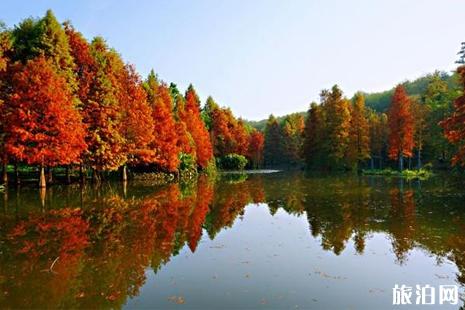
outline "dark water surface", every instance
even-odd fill
[[[173,308],[184,309],[231,308],[264,309],[268,308],[341,309],[392,309],[392,289],[395,284],[416,285],[458,285],[462,293],[465,286],[465,185],[447,176],[439,176],[423,182],[358,176],[305,177],[301,174],[274,173],[264,174],[222,176],[220,180],[215,181],[202,177],[193,184],[157,187],[146,183],[106,184],[99,188],[73,186],[53,187],[42,193],[33,188],[8,189],[0,203],[0,308]],[[464,303],[460,300],[458,305],[430,305],[429,309],[458,309]],[[398,306],[399,310],[422,306]]]

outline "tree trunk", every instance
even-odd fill
[[[3,163],[2,183],[5,185],[9,184],[8,183],[8,178],[7,163],[5,160]]]
[[[126,200],[127,196],[127,181],[123,181],[123,196]]]
[[[127,182],[128,178],[127,177],[127,166],[125,165],[123,165],[122,170],[122,180],[123,182]]]
[[[374,160],[373,155],[370,159],[370,167],[373,171],[374,167]]]
[[[411,170],[411,157],[408,157],[408,169]]]
[[[99,184],[100,184],[101,180],[100,176],[100,172],[96,169],[93,169],[92,174],[92,179],[94,183]]]
[[[21,182],[19,172],[18,164],[16,162],[14,166],[15,175],[15,179],[16,185],[20,185]]]
[[[46,188],[46,184],[45,173],[44,165],[41,165],[40,168],[39,186],[41,188]]]
[[[40,197],[42,208],[43,211],[45,209],[46,193],[46,189],[45,187],[41,187],[39,191]],[[45,181],[45,177],[44,175],[44,179]]]
[[[84,166],[83,168],[82,162],[79,166],[79,170],[80,180],[81,183],[84,183],[86,178],[85,175]]]
[[[403,169],[403,154],[401,153],[399,157],[399,169],[402,173]]]
[[[49,184],[53,183],[53,174],[52,169],[50,166],[47,170],[47,181]]]
[[[71,184],[70,168],[70,167],[68,164],[66,167],[66,182],[67,184]]]
[[[417,169],[421,169],[422,165],[421,158],[421,149],[418,149],[417,154]]]

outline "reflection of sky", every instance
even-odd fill
[[[453,69],[465,26],[465,2],[453,0],[401,0],[381,1],[365,0],[345,1],[341,0],[319,1],[296,0],[224,1],[205,0],[197,1],[125,1],[10,1],[0,1],[1,18],[9,25],[17,24],[23,17],[43,15],[46,9],[52,8],[61,21],[68,19],[88,38],[101,34],[130,62],[145,76],[152,67],[168,82],[174,81],[184,90],[191,81],[203,100],[210,94],[221,104],[230,106],[235,113],[250,119],[260,119],[272,112],[278,114],[306,110],[310,101],[317,100],[320,90],[338,83],[349,96],[356,90],[373,91],[386,89],[407,78],[412,79],[436,69],[449,70]]]
[[[422,250],[414,249],[409,252],[408,259],[402,266],[397,264],[390,239],[383,233],[374,233],[366,241],[364,255],[357,254],[352,240],[348,242],[343,252],[339,255],[322,249],[320,237],[313,238],[310,234],[306,215],[298,216],[290,215],[281,209],[272,217],[266,205],[249,205],[242,220],[237,218],[233,227],[222,231],[212,241],[205,235],[194,254],[186,247],[155,275],[151,270],[147,271],[148,280],[137,298],[126,303],[128,308],[150,307],[172,307],[176,306],[167,298],[171,296],[180,296],[184,299],[186,308],[287,308],[345,309],[392,309],[392,288],[396,283],[409,285],[428,284],[437,287],[444,284],[455,284],[455,274],[457,270],[454,264],[448,263],[437,265],[435,259]],[[455,308],[444,306],[444,309]]]

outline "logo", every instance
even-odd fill
[[[458,286],[456,285],[439,285],[438,290],[434,287],[427,284],[422,286],[418,284],[413,287],[402,284],[402,285],[395,284],[394,288],[392,290],[393,294],[392,305],[410,305],[414,304],[419,305],[433,305],[437,304],[442,305],[446,304],[457,305],[459,301]]]

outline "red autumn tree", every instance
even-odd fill
[[[412,157],[412,152],[414,145],[414,122],[411,109],[411,101],[402,85],[398,85],[395,89],[388,115],[388,125],[390,130],[388,140],[389,145],[388,150],[389,157],[394,160],[399,160],[399,169],[403,171],[403,157]]]
[[[213,148],[214,155],[219,157],[234,153],[247,156],[249,139],[249,135],[243,121],[235,118],[232,112],[229,108],[220,108],[212,98],[208,96],[203,113],[203,117],[207,124],[210,133],[210,137]]]
[[[6,92],[7,87],[8,89],[7,74],[7,68],[10,61],[6,54],[11,50],[12,45],[12,41],[9,32],[5,29],[1,29],[4,27],[0,22],[0,152],[4,154],[0,159],[2,162],[2,182],[7,184],[8,180],[7,169],[8,160],[6,152],[3,149],[3,140],[4,136],[3,131],[4,122],[5,122],[4,118],[6,115],[4,108],[3,102],[5,98]]]
[[[156,164],[160,168],[165,171],[174,172],[178,169],[179,163],[179,155],[180,149],[178,146],[178,139],[176,129],[176,124],[173,115],[173,107],[172,100],[169,89],[165,84],[159,84],[153,70],[149,75],[144,85],[148,98],[149,103],[153,111],[152,114],[154,128],[153,132],[154,136],[151,146],[154,151],[154,157],[152,162]]]
[[[264,135],[260,132],[257,130],[255,130],[250,133],[249,138],[248,150],[247,155],[250,161],[252,166],[255,168],[257,168],[261,166],[263,162],[264,137]]]
[[[93,82],[94,73],[96,69],[96,63],[91,53],[89,44],[82,34],[75,30],[70,23],[65,23],[64,26],[65,32],[67,36],[70,50],[70,53],[74,60],[74,73],[78,86],[77,95],[82,104],[86,105],[88,101],[88,97],[91,86]]]
[[[456,154],[452,157],[452,165],[459,164],[465,167],[465,91],[454,101],[454,110],[451,116],[440,123],[444,130],[444,134],[448,141],[458,146]],[[459,53],[461,56],[459,61],[456,61],[461,65],[457,68],[457,72],[460,77],[460,83],[463,90],[465,89],[465,43],[462,43],[462,48]]]
[[[124,71],[121,79],[123,91],[120,98],[123,112],[122,121],[122,135],[125,140],[125,150],[127,154],[128,163],[131,164],[149,163],[153,161],[155,153],[151,144],[154,139],[154,121],[152,117],[152,110],[147,101],[147,98],[141,83],[140,79],[133,66],[127,65]]]
[[[185,103],[183,111],[179,111],[180,118],[186,125],[187,129],[191,135],[195,144],[197,163],[202,169],[206,168],[213,157],[213,152],[209,134],[201,117],[200,112],[200,103],[197,95],[192,85],[190,85],[185,95]]]
[[[109,49],[103,39],[98,37],[94,39],[90,47],[91,54],[95,62],[95,67],[92,73],[93,79],[87,97],[87,101],[83,103],[82,111],[83,117],[83,122],[88,126],[88,133],[86,139],[88,146],[88,151],[84,154],[85,162],[97,172],[93,175],[98,179],[100,178],[100,172],[104,170],[115,170],[124,164],[127,160],[124,146],[125,140],[121,133],[122,117],[120,101],[121,83],[120,79],[122,70],[124,70],[124,64],[118,54],[113,50]]]
[[[189,154],[196,158],[195,144],[191,135],[188,131],[186,123],[181,119],[180,115],[183,115],[184,111],[185,102],[183,96],[178,96],[174,98],[175,102],[174,115],[177,137],[177,145],[180,151],[185,154]]]
[[[5,129],[5,151],[19,161],[24,161],[30,165],[52,166],[72,164],[78,162],[81,154],[85,149],[86,145],[84,140],[85,130],[78,112],[73,106],[72,96],[65,79],[55,72],[53,65],[43,57],[28,61],[25,66],[19,65],[12,78],[12,91],[9,95],[9,99],[6,103],[6,116],[8,124]]]
[[[235,121],[235,126],[233,127],[233,131],[235,143],[235,153],[246,156],[248,151],[249,145],[249,134],[246,129],[244,121],[242,119],[238,119],[240,120]]]

